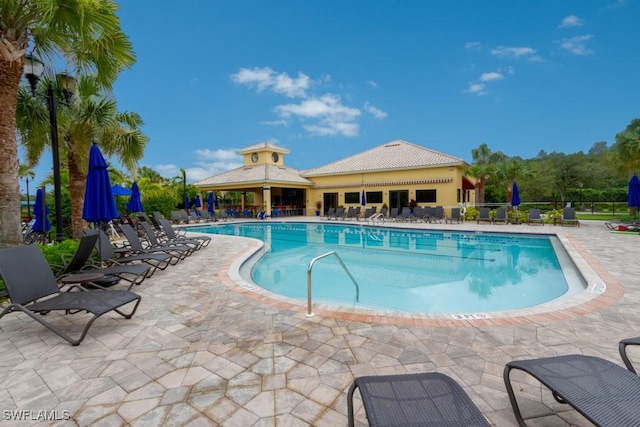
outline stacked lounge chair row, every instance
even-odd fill
[[[63,257],[60,274],[56,277],[40,249],[35,245],[18,246],[0,249],[0,276],[4,283],[10,302],[0,313],[0,318],[12,312],[23,312],[73,345],[79,345],[85,338],[89,329],[98,317],[113,311],[128,319],[134,315],[141,301],[141,297],[130,289],[135,285],[139,285],[158,269],[164,270],[170,265],[176,263],[209,244],[211,238],[207,236],[186,237],[177,235],[168,221],[161,218],[158,224],[162,229],[162,233],[154,231],[149,221],[138,221],[146,235],[144,242],[130,224],[121,224],[120,228],[127,238],[126,243],[117,248],[113,246],[105,232],[97,229],[86,230],[73,257],[67,262]],[[66,314],[85,312],[91,315],[78,337],[72,337],[43,315],[53,311],[62,311]],[[126,290],[112,287],[122,282],[126,284]],[[95,248],[98,253],[98,263],[93,263]],[[58,281],[64,284],[59,288]]]

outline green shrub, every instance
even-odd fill
[[[477,208],[473,207],[467,207],[465,211],[464,217],[465,221],[469,221],[476,220],[476,219],[479,215],[479,211]]]

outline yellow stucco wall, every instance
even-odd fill
[[[365,173],[359,173],[324,176],[312,176],[306,177],[315,183],[314,187],[308,191],[307,206],[314,206],[317,201],[324,202],[324,193],[338,193],[338,206],[360,206],[360,203],[345,203],[345,193],[378,192],[382,192],[382,203],[367,203],[367,207],[376,207],[380,210],[385,203],[391,209],[390,197],[389,193],[393,191],[408,191],[408,199],[416,199],[416,190],[436,190],[436,201],[431,203],[418,202],[418,206],[443,206],[448,215],[450,208],[459,206],[458,189],[461,197],[469,198],[468,204],[474,204],[474,196],[473,191],[462,191],[463,173],[462,165],[403,170],[384,171]],[[308,210],[307,215],[314,215],[315,207]],[[326,211],[324,203],[322,210]]]

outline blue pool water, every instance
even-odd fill
[[[316,262],[313,268],[313,301],[356,307],[423,313],[457,313],[501,311],[533,306],[550,301],[567,293],[569,287],[558,254],[569,269],[574,268],[566,255],[554,236],[448,232],[372,227],[357,225],[290,223],[245,223],[199,227],[193,231],[255,238],[265,242],[266,251],[250,270],[251,280],[271,292],[306,301],[307,291],[307,267],[313,258],[331,251],[336,251],[358,283],[360,290],[359,303],[355,301],[355,286],[334,256]]]

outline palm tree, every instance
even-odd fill
[[[66,163],[69,173],[69,189],[71,197],[71,223],[73,237],[81,237],[85,224],[82,218],[89,152],[92,142],[96,141],[107,155],[116,155],[122,164],[131,170],[135,169],[136,163],[142,156],[148,138],[142,134],[139,128],[142,124],[142,118],[136,113],[118,113],[116,102],[103,94],[95,75],[81,75],[78,80],[77,92],[69,105],[61,105],[58,123],[59,142],[61,140],[61,152],[66,153]],[[33,103],[28,93],[29,89],[23,87],[19,90],[18,101],[18,116],[17,125],[30,162],[37,162],[44,149],[43,141],[45,136],[41,134],[42,124],[38,121],[41,116],[37,111],[45,108],[42,103]],[[49,83],[46,79],[38,85],[37,90],[46,90]]]
[[[511,159],[513,160],[500,162],[496,169],[496,173],[497,177],[507,182],[507,198],[506,202],[510,204],[512,200],[513,192],[513,183],[519,178],[529,178],[533,176],[533,172],[523,161],[516,159]]]
[[[123,68],[133,65],[135,58],[129,38],[121,30],[119,18],[116,14],[118,6],[114,0],[77,0],[73,1],[53,0],[1,0],[0,5],[0,106],[0,203],[3,207],[0,211],[0,246],[15,245],[21,243],[20,220],[20,192],[18,180],[18,162],[16,132],[16,119],[17,97],[28,47],[33,47],[33,53],[51,63],[62,58],[76,67],[77,71],[95,71],[100,85],[109,88]]]
[[[470,176],[476,178],[476,195],[475,199],[477,204],[484,204],[485,200],[485,191],[487,179],[494,175],[495,167],[494,163],[497,153],[492,153],[487,144],[483,143],[477,148],[472,150],[472,165],[469,166],[465,172],[465,176]]]

